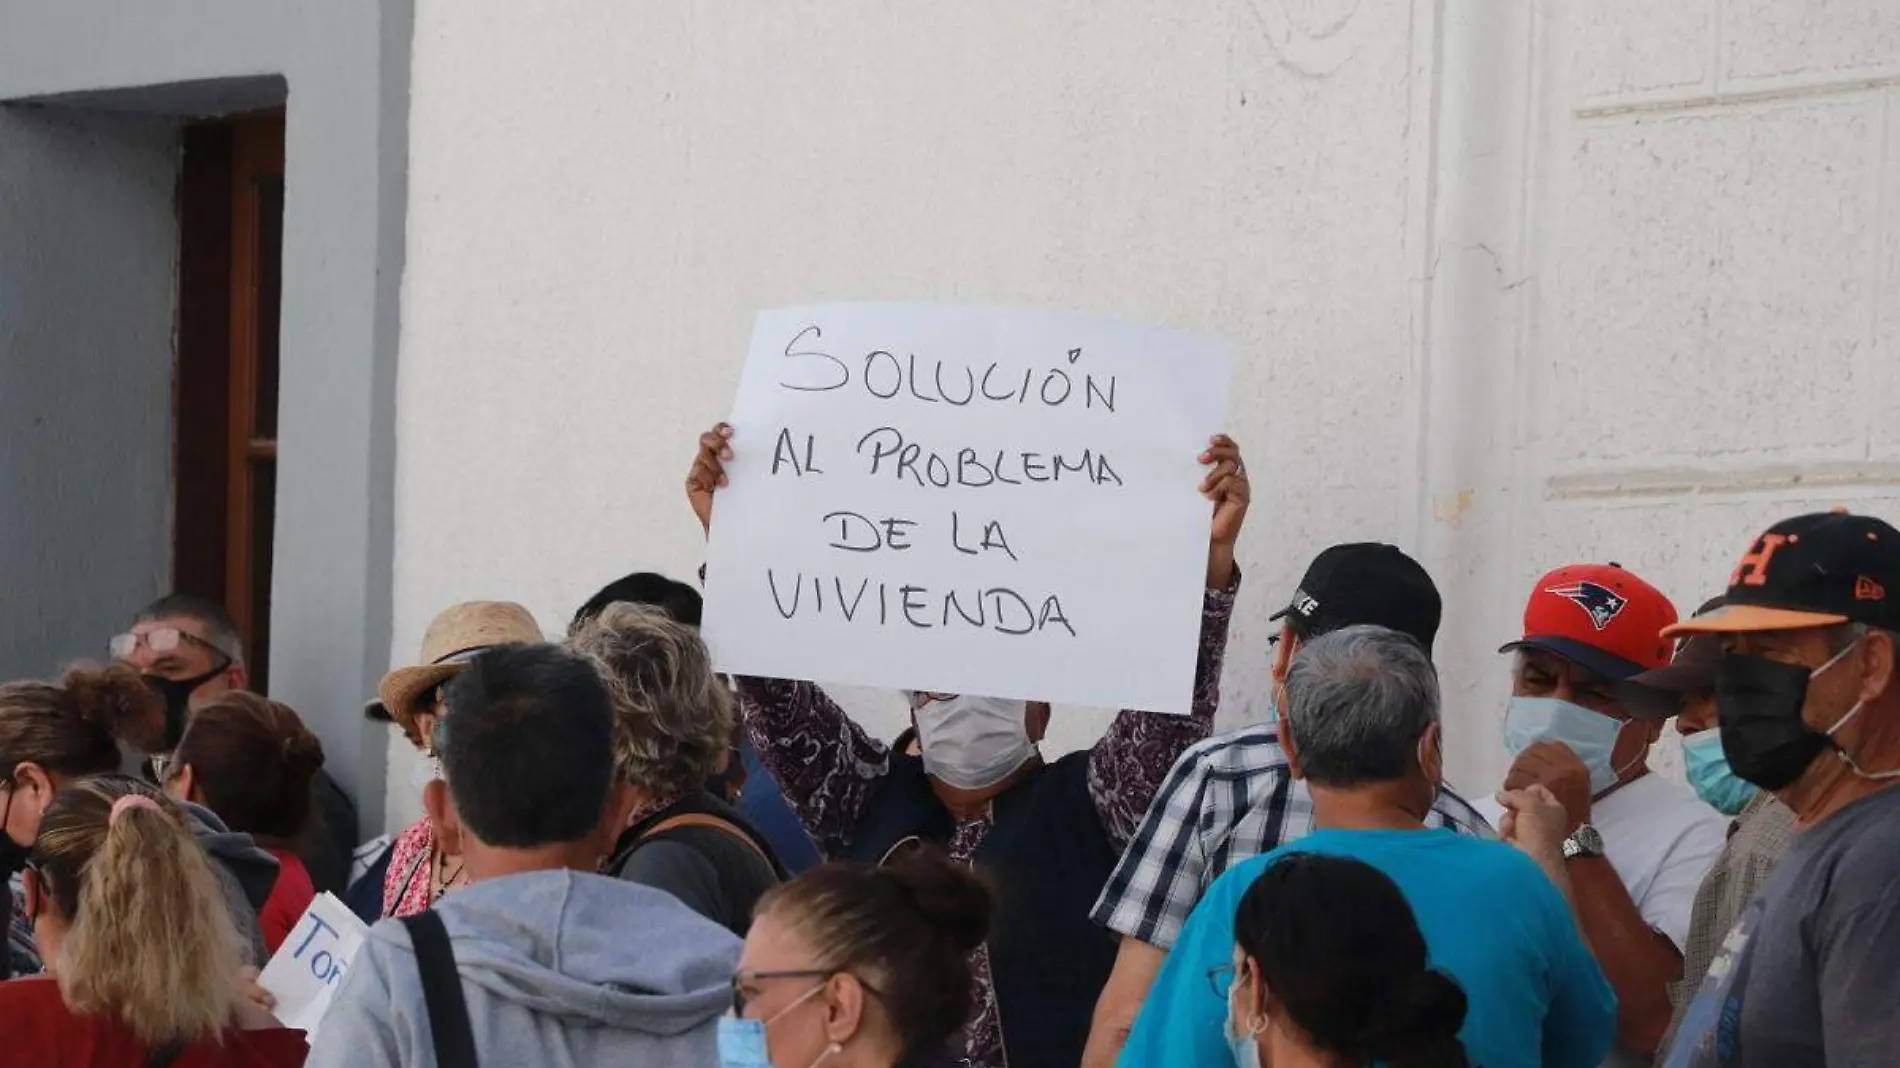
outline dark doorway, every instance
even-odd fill
[[[180,243],[175,398],[173,589],[217,599],[226,605],[243,636],[253,688],[263,692],[268,686],[271,576],[275,510],[285,126],[281,112],[187,125],[182,132],[183,155],[178,201]]]

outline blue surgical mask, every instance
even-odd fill
[[[1592,796],[1599,795],[1617,783],[1619,771],[1612,763],[1612,754],[1624,723],[1562,699],[1514,696],[1510,700],[1503,729],[1503,746],[1513,759],[1536,742],[1556,742],[1569,748],[1589,770]]]
[[[716,1036],[720,1068],[772,1068],[768,1048],[765,1022],[758,1019],[729,1016],[718,1018]]]
[[[1239,996],[1243,989],[1242,973],[1238,972],[1229,987],[1229,1004],[1225,1030],[1236,1068],[1259,1068],[1262,1062],[1259,1047],[1259,1036],[1261,1031],[1250,1027],[1237,1017],[1235,1011]]]
[[[1684,737],[1682,743],[1687,779],[1697,795],[1707,803],[1724,814],[1735,816],[1755,796],[1759,788],[1736,775],[1731,769],[1724,751],[1719,729],[1709,729]]]
[[[717,1021],[716,1040],[720,1068],[772,1068],[767,1037],[767,1026],[809,1000],[825,988],[820,983],[767,1019],[761,1019],[726,1015]],[[833,1042],[811,1064],[816,1065],[841,1051],[841,1047]]]

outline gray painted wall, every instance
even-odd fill
[[[271,659],[273,695],[295,706],[324,741],[332,773],[356,794],[366,827],[379,827],[383,808],[385,732],[362,721],[360,707],[389,663],[395,358],[405,211],[411,0],[139,0],[0,0],[0,100],[81,100],[88,106],[151,111],[205,98],[178,85],[277,74],[288,80],[282,367]],[[3,506],[41,509],[73,535],[63,551],[87,561],[118,550],[118,537],[72,525],[70,501],[42,492]],[[0,462],[7,484],[46,487],[59,480],[39,468],[64,456],[7,454]],[[22,626],[11,605],[23,594],[34,604],[60,592],[61,584],[27,574],[31,592],[6,590],[0,627]],[[102,618],[121,619],[152,587],[127,581],[116,603],[97,609]],[[0,239],[0,258],[31,261],[35,251]],[[88,648],[110,631],[86,622]],[[0,128],[0,160],[16,151]],[[7,351],[5,361],[36,360],[39,354]]]
[[[103,657],[105,641],[133,606],[162,592],[169,570],[172,343],[176,237],[173,197],[178,158],[175,122],[157,118],[32,108],[0,110],[0,678],[44,677],[74,657]]]

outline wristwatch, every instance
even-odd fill
[[[1579,857],[1601,857],[1605,854],[1602,836],[1594,826],[1584,823],[1562,842],[1562,857],[1567,860]]]

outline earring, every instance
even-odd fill
[[[1267,1029],[1269,1021],[1265,1013],[1258,1010],[1252,1010],[1247,1015],[1245,1023],[1250,1037],[1257,1037]]]

